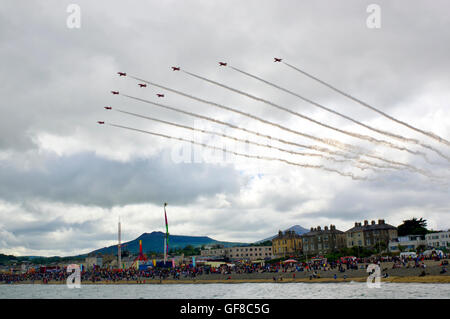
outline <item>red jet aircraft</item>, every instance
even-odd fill
[[[173,71],[179,71],[180,69],[180,67],[172,67]]]
[[[98,124],[104,124],[106,122],[102,121],[97,121]]]
[[[280,62],[283,60],[280,58],[274,58],[274,62]]]
[[[157,96],[161,98],[164,97],[164,94],[157,94]]]
[[[119,92],[117,91],[111,91],[112,94],[119,94]]]
[[[126,76],[126,73],[122,72],[118,72],[116,73],[120,75],[118,76]]]
[[[147,87],[147,84],[143,84],[140,83],[138,84],[141,88],[146,87]]]
[[[105,109],[110,110],[113,108],[111,107],[106,106],[105,108],[104,106]]]
[[[219,65],[222,66],[226,66],[227,64],[228,63],[220,62],[219,61]]]

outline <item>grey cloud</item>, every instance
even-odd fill
[[[148,159],[136,159],[126,163],[100,158],[91,153],[82,153],[71,156],[50,156],[45,160],[43,169],[24,170],[4,163],[0,166],[0,198],[19,202],[29,198],[45,199],[60,202],[109,207],[116,205],[122,205],[151,202],[159,204],[165,202],[170,202],[174,204],[186,204],[194,202],[198,196],[210,196],[220,193],[234,193],[239,192],[240,184],[243,180],[238,172],[231,167],[222,167],[218,165],[208,164],[183,163],[177,164],[173,163],[168,152]]]
[[[398,212],[404,209],[416,210],[418,211],[422,210],[422,214],[438,211],[445,207],[449,209],[447,197],[447,191],[444,189],[425,192],[419,188],[406,190],[392,191],[396,188],[387,182],[381,187],[377,188],[369,186],[361,189],[350,188],[346,188],[336,192],[333,199],[329,201],[328,207],[319,211],[299,213],[297,218],[311,218],[319,216],[323,218],[338,219],[344,221],[351,227],[353,221],[358,221],[361,219],[374,219],[383,218],[387,220]]]
[[[350,123],[329,115],[276,90],[217,65],[222,60],[300,93],[325,105],[364,121],[380,120],[378,116],[280,64],[274,63],[272,57],[278,56],[386,111],[403,112],[405,120],[442,116],[443,136],[450,139],[450,133],[444,119],[449,116],[446,104],[437,105],[432,97],[420,105],[417,100],[422,94],[446,96],[450,82],[449,5],[447,1],[378,0],[382,10],[382,28],[374,31],[366,27],[367,3],[357,0],[341,2],[284,0],[214,1],[77,1],[82,10],[82,29],[71,30],[66,27],[67,6],[74,1],[35,1],[5,0],[0,8],[0,96],[0,152],[43,152],[35,137],[45,133],[61,138],[60,144],[75,138],[83,148],[64,156],[31,155],[31,169],[25,170],[7,160],[0,162],[0,198],[23,205],[39,222],[20,227],[14,224],[2,225],[10,238],[13,230],[26,242],[36,240],[35,250],[48,248],[46,232],[73,227],[81,232],[80,238],[71,240],[70,249],[89,247],[88,234],[100,232],[92,222],[69,224],[41,213],[39,208],[26,207],[31,199],[104,207],[134,203],[159,203],[166,201],[189,208],[198,198],[226,194],[231,207],[204,219],[204,223],[192,221],[191,226],[224,237],[261,239],[285,226],[307,222],[315,223],[316,218],[339,219],[346,222],[395,214],[407,208],[425,211],[438,211],[440,222],[446,222],[448,213],[448,190],[439,189],[403,172],[385,175],[377,182],[351,184],[329,175],[306,172],[302,184],[290,179],[292,172],[289,167],[276,174],[289,177],[278,185],[287,186],[278,191],[269,185],[275,179],[267,178],[267,186],[247,191],[261,200],[242,205],[242,190],[248,174],[229,167],[203,164],[173,164],[162,150],[168,148],[164,141],[97,127],[96,120],[104,120],[184,137],[185,132],[106,112],[102,107],[108,105],[193,126],[193,119],[110,96],[109,91],[115,89],[148,99],[153,99],[156,89],[139,90],[133,80],[116,77],[115,71],[123,71],[215,101],[257,114],[262,117],[326,137],[339,138],[335,133],[308,125],[286,114],[169,69],[172,64],[325,120],[341,127]],[[165,103],[244,126],[254,123],[247,119],[166,93]],[[129,155],[126,161],[120,162],[105,158],[113,156],[102,148],[102,157],[94,155],[104,145]],[[301,205],[315,200],[325,205],[325,209]],[[156,151],[161,155],[145,158],[140,150]],[[68,242],[61,242],[58,249],[64,250]],[[447,165],[435,174],[447,173]],[[422,127],[433,132],[436,127]],[[415,165],[423,167],[424,163],[417,161]],[[10,248],[18,244],[10,240]],[[379,122],[383,129],[387,122]]]
[[[433,1],[432,5],[424,1],[409,2],[405,1],[379,1],[382,11],[382,29],[372,30],[366,28],[366,4],[354,0],[344,3],[289,1],[226,1],[207,4],[201,1],[173,2],[168,4],[112,1],[104,2],[79,1],[82,12],[82,27],[78,30],[70,30],[65,25],[67,1],[56,1],[29,3],[8,0],[0,10],[3,48],[0,58],[7,62],[0,72],[5,84],[0,91],[6,98],[1,107],[8,115],[0,120],[1,128],[0,147],[22,150],[34,147],[29,138],[42,131],[58,134],[73,134],[78,127],[87,132],[92,132],[91,122],[102,115],[101,106],[118,101],[107,95],[110,88],[123,88],[124,82],[119,82],[114,78],[116,69],[137,73],[176,87],[180,86],[201,96],[212,91],[214,96],[233,101],[233,95],[193,79],[171,73],[168,66],[175,64],[241,87],[252,88],[263,96],[269,89],[232,72],[217,69],[217,60],[225,60],[305,93],[309,96],[332,104],[351,114],[357,109],[361,118],[369,119],[375,116],[282,66],[272,64],[272,56],[279,55],[321,77],[386,110],[408,101],[432,82],[449,83],[445,70],[449,69],[447,34],[448,17],[438,12],[446,12],[448,5],[445,1]],[[270,97],[282,101],[288,101],[284,94],[273,91]],[[267,117],[277,116],[272,109],[259,106]],[[251,105],[250,101],[243,99],[243,105]]]

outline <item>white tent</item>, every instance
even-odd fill
[[[427,250],[423,252],[423,255],[426,256],[432,256],[430,255],[435,254],[442,258],[443,256],[444,258],[444,254],[442,250]]]

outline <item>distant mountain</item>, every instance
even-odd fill
[[[296,232],[296,233],[300,235],[305,233],[309,232],[309,230],[302,227],[303,226],[297,225],[295,225],[285,230],[284,231],[292,230]],[[278,234],[275,235],[270,237],[256,242],[257,243],[263,242],[266,241],[271,240],[277,236]]]
[[[161,253],[164,251],[164,239],[165,233],[159,231],[155,231],[151,233],[145,233],[133,240],[128,242],[122,243],[122,251],[126,250],[133,254],[139,253],[139,241],[142,240],[143,252],[145,253],[149,251]],[[174,248],[183,248],[189,245],[196,247],[200,247],[203,245],[211,245],[220,244],[225,246],[223,247],[229,247],[233,246],[246,245],[246,243],[232,242],[226,242],[218,241],[206,236],[193,236],[173,235],[169,235],[169,249]],[[107,247],[106,247],[92,251],[90,254],[100,253],[105,254],[117,254],[117,244]]]

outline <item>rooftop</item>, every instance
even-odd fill
[[[397,229],[397,228],[391,225],[385,223],[384,219],[379,219],[377,224],[373,219],[370,224],[369,224],[368,220],[365,220],[363,226],[361,223],[355,222],[355,226],[347,231],[348,232],[366,231],[371,230],[393,229]]]
[[[342,234],[345,232],[336,229],[334,224],[329,226],[331,227],[325,226],[324,229],[321,229],[321,226],[319,226],[315,228],[311,227],[311,230],[308,232],[302,235],[303,236],[313,236],[321,234]]]

